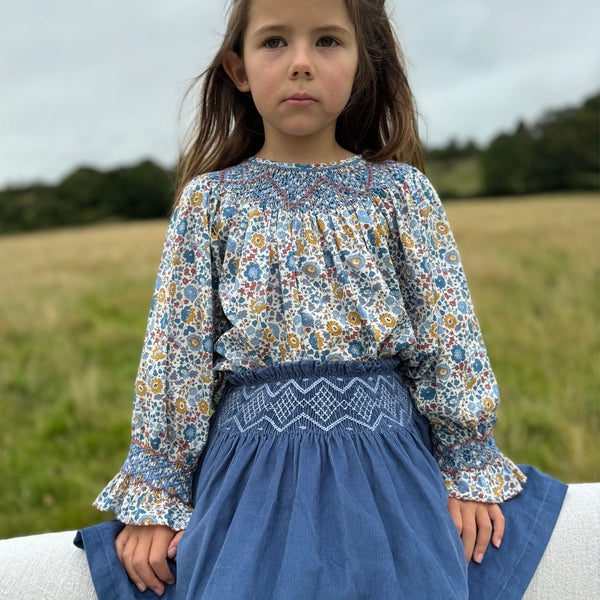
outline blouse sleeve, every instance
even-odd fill
[[[443,207],[434,189],[424,175],[412,169],[402,177],[401,194],[408,204],[401,228],[399,246],[403,257],[400,278],[405,304],[414,326],[416,341],[405,358],[403,368],[419,410],[430,422],[434,453],[451,497],[499,504],[519,493],[526,478],[514,463],[500,453],[492,436],[499,399],[498,389],[475,314],[458,250]]]
[[[207,177],[198,177],[190,182],[184,191],[173,216],[167,233],[150,313],[135,389],[130,450],[124,465],[96,499],[94,506],[103,511],[113,510],[122,522],[132,524],[163,524],[178,530],[185,529],[191,515],[191,482],[193,472],[206,441],[214,391],[217,384],[213,371],[214,322],[217,283],[215,269],[211,267],[211,249],[209,225],[210,192]]]

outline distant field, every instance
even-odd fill
[[[14,236],[0,237],[0,343],[0,537],[85,526],[105,518],[89,506],[96,494],[121,465],[127,452],[133,385],[166,224],[162,221],[111,225]],[[551,196],[454,202],[446,205],[462,254],[477,310],[501,390],[502,402],[496,437],[501,448],[517,462],[529,462],[566,481],[600,480],[600,333],[600,207],[596,195],[555,195]]]

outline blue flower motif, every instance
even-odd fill
[[[348,348],[351,355],[356,358],[362,356],[364,353],[364,349],[363,345],[360,341],[356,340],[352,340],[354,341],[351,341]]]
[[[461,480],[458,484],[458,491],[462,493],[466,493],[469,492],[470,489],[468,483],[463,480]]]
[[[439,288],[444,288],[446,284],[446,282],[443,276],[442,275],[438,275],[435,279],[435,285]]]
[[[296,268],[296,258],[292,252],[289,252],[286,257],[285,264],[287,269],[291,271],[295,270]]]
[[[159,437],[155,437],[150,440],[150,444],[153,450],[155,450],[155,451],[159,449],[161,445],[161,441]]]
[[[483,369],[483,365],[481,361],[479,359],[475,359],[472,364],[472,367],[474,371],[479,372]]]
[[[198,292],[197,288],[193,285],[187,285],[184,290],[184,296],[187,300],[191,301],[195,300],[198,294]]]
[[[228,218],[232,217],[235,213],[235,209],[232,205],[228,205],[222,209],[222,214],[227,218]]]
[[[184,260],[188,263],[192,263],[194,262],[195,254],[193,250],[189,249],[184,252],[183,255]]]
[[[185,428],[183,433],[185,440],[189,442],[193,441],[196,436],[196,429],[193,424],[188,424]]]
[[[458,311],[464,314],[468,312],[467,303],[464,301],[459,301],[457,305]]]
[[[452,359],[456,362],[458,363],[464,360],[466,355],[464,350],[462,346],[455,344],[452,348],[451,353]]]
[[[246,278],[250,281],[256,281],[260,280],[261,276],[261,270],[259,266],[255,263],[251,263],[246,267],[245,274]]]
[[[329,269],[334,267],[334,260],[331,251],[327,250],[326,249],[323,253],[323,254],[325,265],[326,268]]]
[[[184,218],[177,224],[177,226],[176,230],[179,235],[183,236],[186,234],[187,230],[187,220],[188,219]]]
[[[422,390],[421,393],[421,397],[425,400],[430,400],[434,399],[436,395],[436,391],[435,390],[432,386],[428,386],[428,387]]]
[[[356,214],[357,214],[358,219],[363,223],[367,223],[367,224],[371,223],[371,219],[368,213],[363,209],[359,209]]]

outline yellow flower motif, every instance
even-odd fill
[[[196,321],[196,309],[192,308],[190,308],[189,315],[187,319],[186,318],[186,323],[192,323],[195,319]]]
[[[169,292],[169,296],[171,296],[171,297],[175,295],[177,288],[176,284],[173,281],[169,286],[168,290]]]
[[[426,299],[428,305],[433,306],[436,304],[440,297],[440,293],[439,292],[435,292],[427,291],[425,295]]]
[[[158,300],[160,303],[164,302],[164,301],[166,297],[166,292],[164,288],[159,289]]]
[[[197,192],[192,196],[191,201],[192,206],[200,206],[202,203],[203,199],[203,195],[201,192]]]
[[[451,314],[447,314],[444,318],[444,322],[447,328],[453,328],[457,325],[457,321],[455,316]]]
[[[471,390],[474,386],[476,382],[477,381],[475,377],[469,376],[466,377],[465,386],[467,390]]]
[[[314,334],[315,339],[316,337],[317,349],[320,350],[324,347],[323,346],[324,338],[323,337],[320,333],[316,332]]]
[[[444,235],[448,234],[449,232],[449,228],[447,224],[443,222],[438,222],[436,225],[436,230],[439,234]]]
[[[388,313],[384,313],[380,315],[380,322],[388,327],[392,328],[396,326],[396,318],[392,315]]]
[[[196,349],[200,348],[201,344],[201,343],[200,339],[196,336],[191,336],[188,341],[189,341],[190,346],[194,349]]]
[[[291,347],[295,349],[299,348],[299,339],[296,335],[292,333],[287,336],[287,341],[290,346]]]
[[[494,403],[491,398],[487,397],[486,396],[483,401],[484,408],[486,412],[491,412],[494,408]]]
[[[438,376],[443,379],[447,377],[449,373],[449,369],[446,367],[439,367],[437,371]]]
[[[268,342],[274,342],[276,339],[274,333],[271,328],[266,328],[263,334],[263,339]]]
[[[203,416],[204,415],[208,414],[209,410],[209,406],[208,402],[204,399],[202,401],[201,399],[199,406],[200,412]]]
[[[422,209],[422,213],[424,217],[428,217],[431,212],[431,207],[429,204],[426,208]]]
[[[256,247],[261,248],[262,248],[265,242],[265,238],[262,234],[256,233],[252,236],[252,242]]]
[[[361,324],[361,319],[359,313],[355,311],[351,311],[348,315],[348,320],[351,325],[357,326]]]
[[[336,321],[329,321],[327,325],[327,328],[329,332],[333,335],[337,336],[341,334],[342,332],[342,328],[340,324]]]
[[[261,211],[258,209],[254,209],[250,211],[249,212],[248,214],[250,218],[253,218],[261,215]]]
[[[349,259],[349,262],[352,267],[357,268],[361,267],[364,261],[361,257],[356,256]]]
[[[438,338],[437,329],[438,328],[437,323],[433,323],[429,330],[430,335],[435,339],[437,339]]]
[[[334,295],[337,299],[342,299],[344,296],[344,292],[342,287],[334,283],[333,291]]]
[[[184,414],[187,410],[187,405],[186,401],[182,398],[178,398],[175,404],[176,409],[179,414]]]
[[[410,236],[406,233],[402,235],[402,242],[405,247],[409,248],[413,248],[414,246],[414,241],[411,236]]]
[[[172,266],[176,266],[181,265],[181,261],[180,256],[178,251],[173,251],[172,255],[171,256],[171,261],[170,261]]]
[[[323,220],[319,218],[317,220],[317,224],[319,232],[322,233],[325,231],[325,224]]]
[[[350,226],[346,225],[344,225],[343,228],[344,231],[349,238],[354,238],[354,231]]]
[[[158,378],[154,378],[151,382],[150,387],[153,393],[159,393],[162,391],[163,385],[162,381]]]
[[[453,263],[459,262],[458,261],[458,254],[454,252],[450,252],[447,256],[447,258],[448,262]]]
[[[154,519],[150,517],[143,518],[142,525],[147,526],[156,524]]]
[[[310,244],[315,245],[317,242],[317,238],[313,231],[309,230],[307,230],[305,234],[306,239]]]
[[[159,361],[165,358],[166,356],[162,351],[160,347],[156,347],[153,352],[152,356],[153,360],[158,361]]]
[[[318,266],[313,263],[309,263],[305,265],[304,269],[306,273],[310,276],[316,276],[318,272]]]
[[[259,314],[264,310],[266,309],[266,303],[264,299],[262,298],[255,298],[250,301],[251,312],[254,314]]]
[[[154,502],[156,504],[161,504],[163,501],[162,491],[156,490],[153,492]],[[151,519],[150,519],[151,521],[153,520]]]
[[[136,385],[136,390],[138,395],[140,396],[144,396],[147,392],[147,387],[143,381],[138,381]]]
[[[287,356],[287,348],[282,344],[280,344],[280,349],[282,361],[285,361]]]

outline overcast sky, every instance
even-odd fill
[[[181,100],[190,79],[201,72],[217,48],[224,26],[224,2],[191,0],[9,0],[4,3],[0,29],[0,187],[33,181],[56,182],[79,165],[109,168],[150,158],[167,167],[175,163],[182,126],[178,122]],[[422,119],[422,136],[429,145],[441,145],[451,138],[488,142],[496,133],[513,128],[519,119],[535,120],[544,110],[577,104],[600,89],[600,2],[589,0],[387,0],[409,65],[409,75]]]

